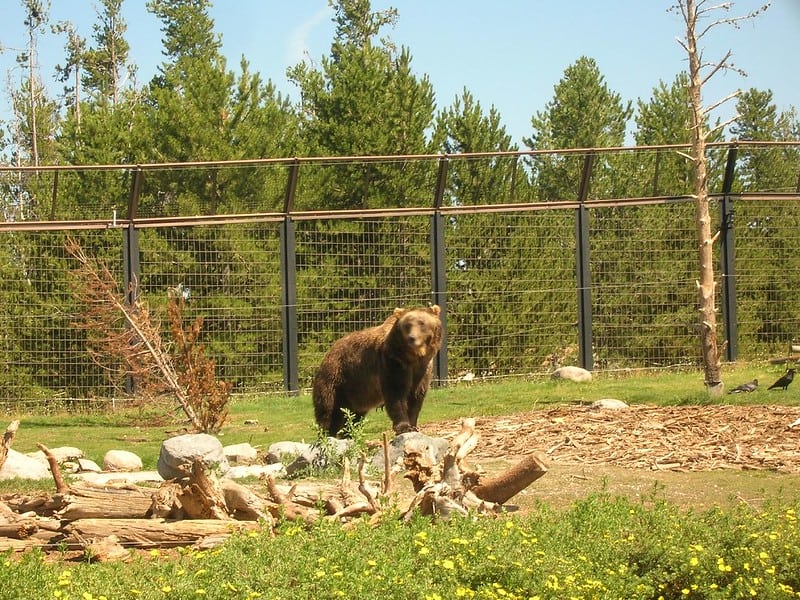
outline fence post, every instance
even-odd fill
[[[281,227],[280,245],[281,257],[282,315],[283,363],[284,389],[291,394],[297,394],[299,390],[297,311],[296,276],[296,253],[295,224],[291,217],[299,172],[300,161],[296,159],[289,167],[284,206],[284,217]]]
[[[432,294],[433,303],[439,305],[441,310],[440,316],[442,323],[442,343],[434,364],[434,384],[440,386],[445,384],[448,376],[447,353],[447,311],[446,288],[445,225],[445,218],[440,209],[446,185],[449,162],[447,155],[440,157],[434,200],[434,212],[431,217]]]
[[[737,360],[738,352],[738,335],[735,267],[734,216],[734,204],[731,192],[735,176],[738,149],[736,145],[731,145],[728,151],[722,193],[722,198],[720,207],[721,215],[720,232],[721,250],[722,293],[724,332],[726,342],[726,360],[731,362]]]
[[[594,155],[590,153],[585,155],[578,195],[579,205],[576,212],[576,268],[578,299],[578,327],[579,359],[581,367],[588,370],[593,370],[593,342],[590,264],[589,223],[589,212],[586,203],[589,191]]]
[[[140,292],[139,287],[141,278],[139,232],[135,225],[135,222],[142,185],[143,177],[143,171],[137,167],[133,174],[128,206],[128,223],[123,232],[123,275],[125,299],[128,306],[132,306],[137,300]],[[125,379],[125,387],[126,393],[131,394],[135,392],[135,382],[129,374]]]

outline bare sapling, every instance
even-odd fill
[[[204,347],[198,342],[203,319],[198,318],[186,332],[183,325],[184,300],[179,294],[170,294],[169,317],[174,343],[169,345],[162,338],[160,322],[150,311],[147,304],[136,291],[136,281],[131,284],[134,289],[124,294],[108,267],[101,261],[86,255],[79,243],[69,237],[65,246],[67,253],[77,260],[80,266],[71,273],[72,294],[83,310],[74,325],[86,332],[90,351],[97,363],[107,368],[112,362],[121,365],[122,375],[129,377],[135,382],[137,391],[145,395],[173,394],[194,430],[206,432],[216,432],[224,422],[231,385],[215,379],[215,363],[206,356]]]

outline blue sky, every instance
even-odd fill
[[[384,31],[396,44],[410,47],[415,73],[428,75],[436,92],[437,106],[446,107],[466,86],[487,111],[492,104],[499,110],[507,130],[518,144],[531,133],[530,116],[544,109],[565,69],[583,54],[596,60],[609,88],[628,100],[648,100],[661,79],[669,84],[686,66],[685,54],[675,39],[684,35],[679,14],[666,11],[676,0],[372,0],[373,11],[393,6],[400,12],[396,28]],[[216,0],[211,12],[230,68],[237,68],[242,54],[265,79],[271,79],[280,91],[296,98],[297,89],[285,79],[286,68],[305,58],[317,61],[329,51],[334,28],[327,0]],[[732,49],[734,64],[748,73],[747,78],[731,73],[717,75],[706,88],[704,98],[709,104],[740,88],[772,89],[778,108],[800,107],[800,70],[795,62],[800,54],[800,0],[773,0],[771,7],[757,19],[743,23],[739,29],[725,26],[712,30],[702,42],[706,60],[718,59]],[[160,22],[145,9],[145,0],[124,0],[123,9],[140,84],[150,79],[162,61]],[[0,119],[8,118],[7,80],[18,80],[21,72],[13,69],[15,50],[26,45],[21,0],[0,0],[0,32],[2,85],[0,89]],[[51,21],[71,20],[83,37],[90,37],[95,15],[96,0],[51,0]],[[53,66],[62,59],[64,40],[48,33],[40,44],[40,60],[43,76],[55,92],[61,87],[52,80]],[[729,15],[742,15],[758,7],[766,0],[736,0]],[[733,106],[716,113],[726,119]]]

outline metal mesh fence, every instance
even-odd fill
[[[697,334],[697,258],[694,228],[694,205],[688,202],[650,206],[626,206],[591,210],[590,251],[589,261],[591,269],[593,334],[596,365],[604,369],[639,367],[661,367],[677,365],[696,364],[700,357],[699,338]]]
[[[1,172],[0,185],[0,404],[10,411],[100,408],[129,397],[118,370],[104,368],[93,362],[84,332],[72,325],[82,312],[71,294],[69,272],[76,266],[63,247],[68,234],[79,240],[87,254],[105,261],[123,291],[132,277],[139,283],[139,292],[163,321],[169,290],[185,294],[187,320],[203,317],[203,341],[222,378],[233,382],[236,393],[306,390],[323,355],[334,340],[353,330],[381,323],[396,307],[439,302],[445,304],[446,340],[443,379],[544,375],[560,364],[579,364],[587,351],[595,369],[657,368],[699,364],[697,312],[697,241],[685,161],[673,148],[647,151],[609,153],[595,158],[590,188],[582,186],[591,162],[586,154],[535,156],[402,157],[389,160],[286,162],[158,168],[146,174],[136,169]],[[763,188],[753,176],[737,178],[726,194],[716,194],[712,207],[735,257],[727,272],[719,268],[718,306],[732,293],[736,313],[719,315],[720,338],[734,334],[738,359],[761,360],[785,353],[800,327],[796,290],[800,287],[800,192],[795,188],[800,162],[782,148],[748,148],[740,160],[751,172],[765,156],[784,159],[780,169],[768,169]],[[725,176],[726,154],[715,148],[712,177],[718,190]],[[587,332],[581,329],[581,292],[591,299]],[[587,210],[589,224],[584,236],[577,224],[579,211]],[[588,262],[588,281],[580,283],[581,253]],[[723,216],[721,197],[731,201],[732,213]]]

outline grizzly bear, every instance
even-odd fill
[[[357,423],[372,409],[384,406],[397,434],[416,430],[418,417],[432,378],[433,359],[441,347],[442,331],[439,305],[434,305],[427,308],[397,308],[381,325],[348,334],[336,341],[325,355],[313,381],[313,400],[316,423],[331,436],[342,436],[345,423],[344,409],[351,411]]]

